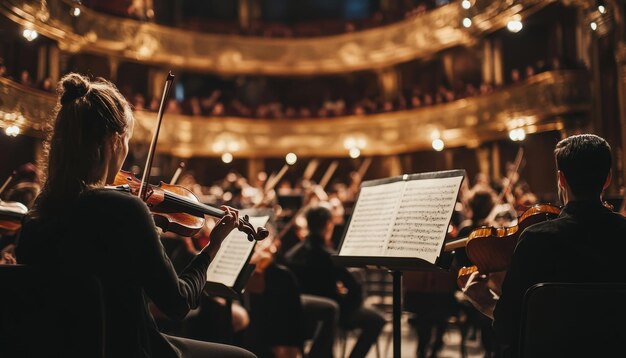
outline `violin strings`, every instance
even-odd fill
[[[221,217],[225,214],[222,210],[213,208],[199,203],[194,203],[176,194],[166,192],[165,195],[166,200],[170,201],[174,203],[179,204],[183,206],[191,207],[191,208],[208,215]]]

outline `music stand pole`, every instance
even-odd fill
[[[391,273],[393,277],[393,358],[401,358],[401,332],[402,294],[402,272],[398,270],[392,270]]]

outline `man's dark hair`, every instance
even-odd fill
[[[493,209],[495,205],[493,194],[489,191],[483,189],[475,191],[469,201],[469,206],[472,212],[472,221],[475,223],[479,222],[485,219],[490,214]]]
[[[573,194],[578,197],[591,197],[600,195],[611,167],[612,158],[610,145],[602,138],[592,134],[583,134],[569,137],[560,141],[556,146],[555,155],[557,169],[563,173],[568,183]]]
[[[326,207],[319,205],[311,207],[307,210],[306,215],[307,222],[309,231],[311,235],[319,235],[322,233],[328,222],[332,218],[332,214],[330,210]]]

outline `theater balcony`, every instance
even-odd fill
[[[23,27],[33,29],[58,43],[61,50],[72,53],[83,52],[115,57],[128,61],[223,74],[307,75],[339,73],[387,67],[418,58],[427,58],[442,50],[458,46],[471,46],[487,34],[507,26],[511,19],[520,20],[557,0],[521,0],[513,2],[497,0],[477,0],[470,9],[463,9],[460,3],[454,2],[395,23],[366,30],[337,35],[308,38],[270,38],[250,36],[209,34],[178,29],[158,24],[106,15],[81,6],[80,16],[72,16],[75,2],[60,0],[5,0],[0,3],[0,13]]]
[[[485,141],[503,139],[514,133],[532,133],[581,127],[591,108],[589,79],[586,71],[550,71],[533,76],[520,83],[501,88],[493,93],[417,109],[376,114],[313,119],[268,120],[225,117],[216,118],[166,114],[157,151],[180,157],[219,156],[227,152],[240,157],[279,157],[290,151],[302,156],[347,156],[350,149],[357,148],[363,155],[383,155],[404,153],[431,148],[434,140],[439,139],[448,147],[475,147]],[[23,86],[5,78],[0,78],[0,126],[6,129],[18,127],[22,132],[45,136],[50,124],[50,114],[55,104],[55,96]],[[141,143],[149,142],[156,114],[148,112],[136,112],[134,140]]]

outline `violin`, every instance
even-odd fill
[[[132,173],[121,170],[117,173],[113,184],[109,189],[128,192],[140,198],[146,203],[153,215],[155,224],[163,230],[173,232],[182,236],[194,236],[205,224],[205,215],[220,218],[226,215],[225,211],[201,203],[191,191],[183,187],[162,182],[158,185],[149,184],[150,173],[163,116],[165,104],[173,83],[174,77],[170,71],[167,77],[158,112],[156,127],[154,131],[141,181]],[[263,240],[270,234],[264,227],[254,228],[250,223],[247,215],[239,219],[238,229],[247,234],[248,241]]]
[[[148,206],[154,218],[155,224],[164,231],[169,231],[186,237],[195,235],[205,224],[205,215],[220,218],[226,214],[223,210],[201,203],[191,191],[181,186],[168,184],[162,182],[158,185],[144,185],[143,200]],[[113,185],[110,189],[127,192],[137,196],[142,183],[133,173],[122,170],[116,176]],[[249,221],[249,216],[239,217],[239,230],[246,233],[249,241],[265,239],[269,234],[268,230],[262,227],[254,228]]]
[[[28,213],[28,208],[23,204],[19,202],[0,200],[0,229],[11,232],[17,231],[21,227],[22,219]],[[0,194],[2,194],[16,175],[15,170],[5,181],[0,188]]]
[[[20,229],[23,217],[27,214],[28,210],[26,206],[21,203],[17,202],[13,202],[5,201],[0,200],[0,229],[5,230],[11,232],[16,231]]]
[[[510,227],[480,227],[472,231],[468,237],[448,243],[444,247],[444,251],[450,251],[464,246],[468,257],[475,265],[475,266],[461,268],[458,275],[458,281],[460,286],[464,278],[476,271],[483,273],[483,274],[508,270],[511,263],[514,250],[520,235],[527,227],[537,223],[556,218],[561,213],[561,208],[548,204],[539,204],[531,207],[524,212],[518,219],[518,224]]]

